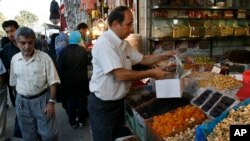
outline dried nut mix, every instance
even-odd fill
[[[198,124],[201,124],[206,118],[205,114],[198,108],[194,106],[190,105],[185,105],[187,106],[177,108],[176,110],[169,112],[166,113],[162,115],[153,117],[153,121],[151,125],[152,128],[155,133],[161,137],[167,137],[172,136],[179,132],[185,131],[187,128],[191,128]]]
[[[195,139],[195,130],[198,125],[194,126],[196,127],[190,128],[189,128],[183,132],[178,133],[173,136],[169,137],[164,137],[164,140],[167,141],[194,141]]]
[[[213,132],[212,132],[207,136],[207,140],[210,141],[229,141],[230,134],[229,136],[230,131],[229,129],[230,125],[237,125],[250,124],[250,104],[246,106],[242,106],[237,109],[238,110],[231,109],[227,117],[220,122],[214,127]]]
[[[216,75],[218,76],[214,76],[208,79],[199,80],[198,82],[198,86],[201,87],[205,88],[206,87],[212,87],[218,90],[225,90],[234,89],[242,87],[242,85],[243,85],[241,81],[239,81],[234,78],[230,76],[220,75]]]

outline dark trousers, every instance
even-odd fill
[[[132,134],[131,133],[128,129],[128,128],[124,127],[125,122],[124,113],[124,99],[115,101],[104,101],[97,98],[94,94],[90,94],[88,98],[88,108],[92,133],[93,140],[96,141],[111,141],[119,137],[124,136]]]
[[[66,101],[67,104],[66,105],[67,109],[66,107],[66,112],[68,116],[69,120],[69,122],[72,126],[76,124],[77,124],[76,118],[78,118],[78,122],[80,123],[84,123],[86,120],[87,115],[86,114],[87,111],[86,96],[77,96],[71,97],[69,96]]]

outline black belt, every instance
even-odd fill
[[[20,94],[21,97],[27,99],[32,99],[37,98],[43,95],[47,92],[47,89],[44,90],[38,94],[36,95],[29,96],[23,95]]]

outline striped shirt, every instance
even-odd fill
[[[60,83],[60,82],[56,69],[52,60],[47,54],[42,52],[38,50],[35,50],[33,57],[27,61],[22,56],[21,52],[17,54],[13,57],[11,61],[10,78],[10,85],[12,86],[16,86],[16,91],[21,94],[30,96],[35,95],[41,92],[49,86],[50,86],[56,83]]]

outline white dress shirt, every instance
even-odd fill
[[[90,91],[94,93],[97,97],[103,100],[117,100],[121,99],[125,96],[129,89],[131,82],[129,81],[118,81],[113,74],[109,73],[113,70],[119,68],[131,69],[133,64],[139,63],[143,59],[143,55],[134,48],[126,41],[121,39],[110,29],[103,33],[97,40],[92,50],[92,54],[93,58],[92,60],[93,70],[93,74],[90,83]]]
[[[31,59],[30,58],[27,62],[24,58],[21,52],[14,55],[11,61],[10,76],[10,85],[12,86],[16,86],[16,89],[19,94],[26,95],[30,96],[38,94],[48,87],[49,86],[56,83],[60,83],[59,77],[53,62],[51,58],[45,53],[38,50],[35,50],[34,54]]]

